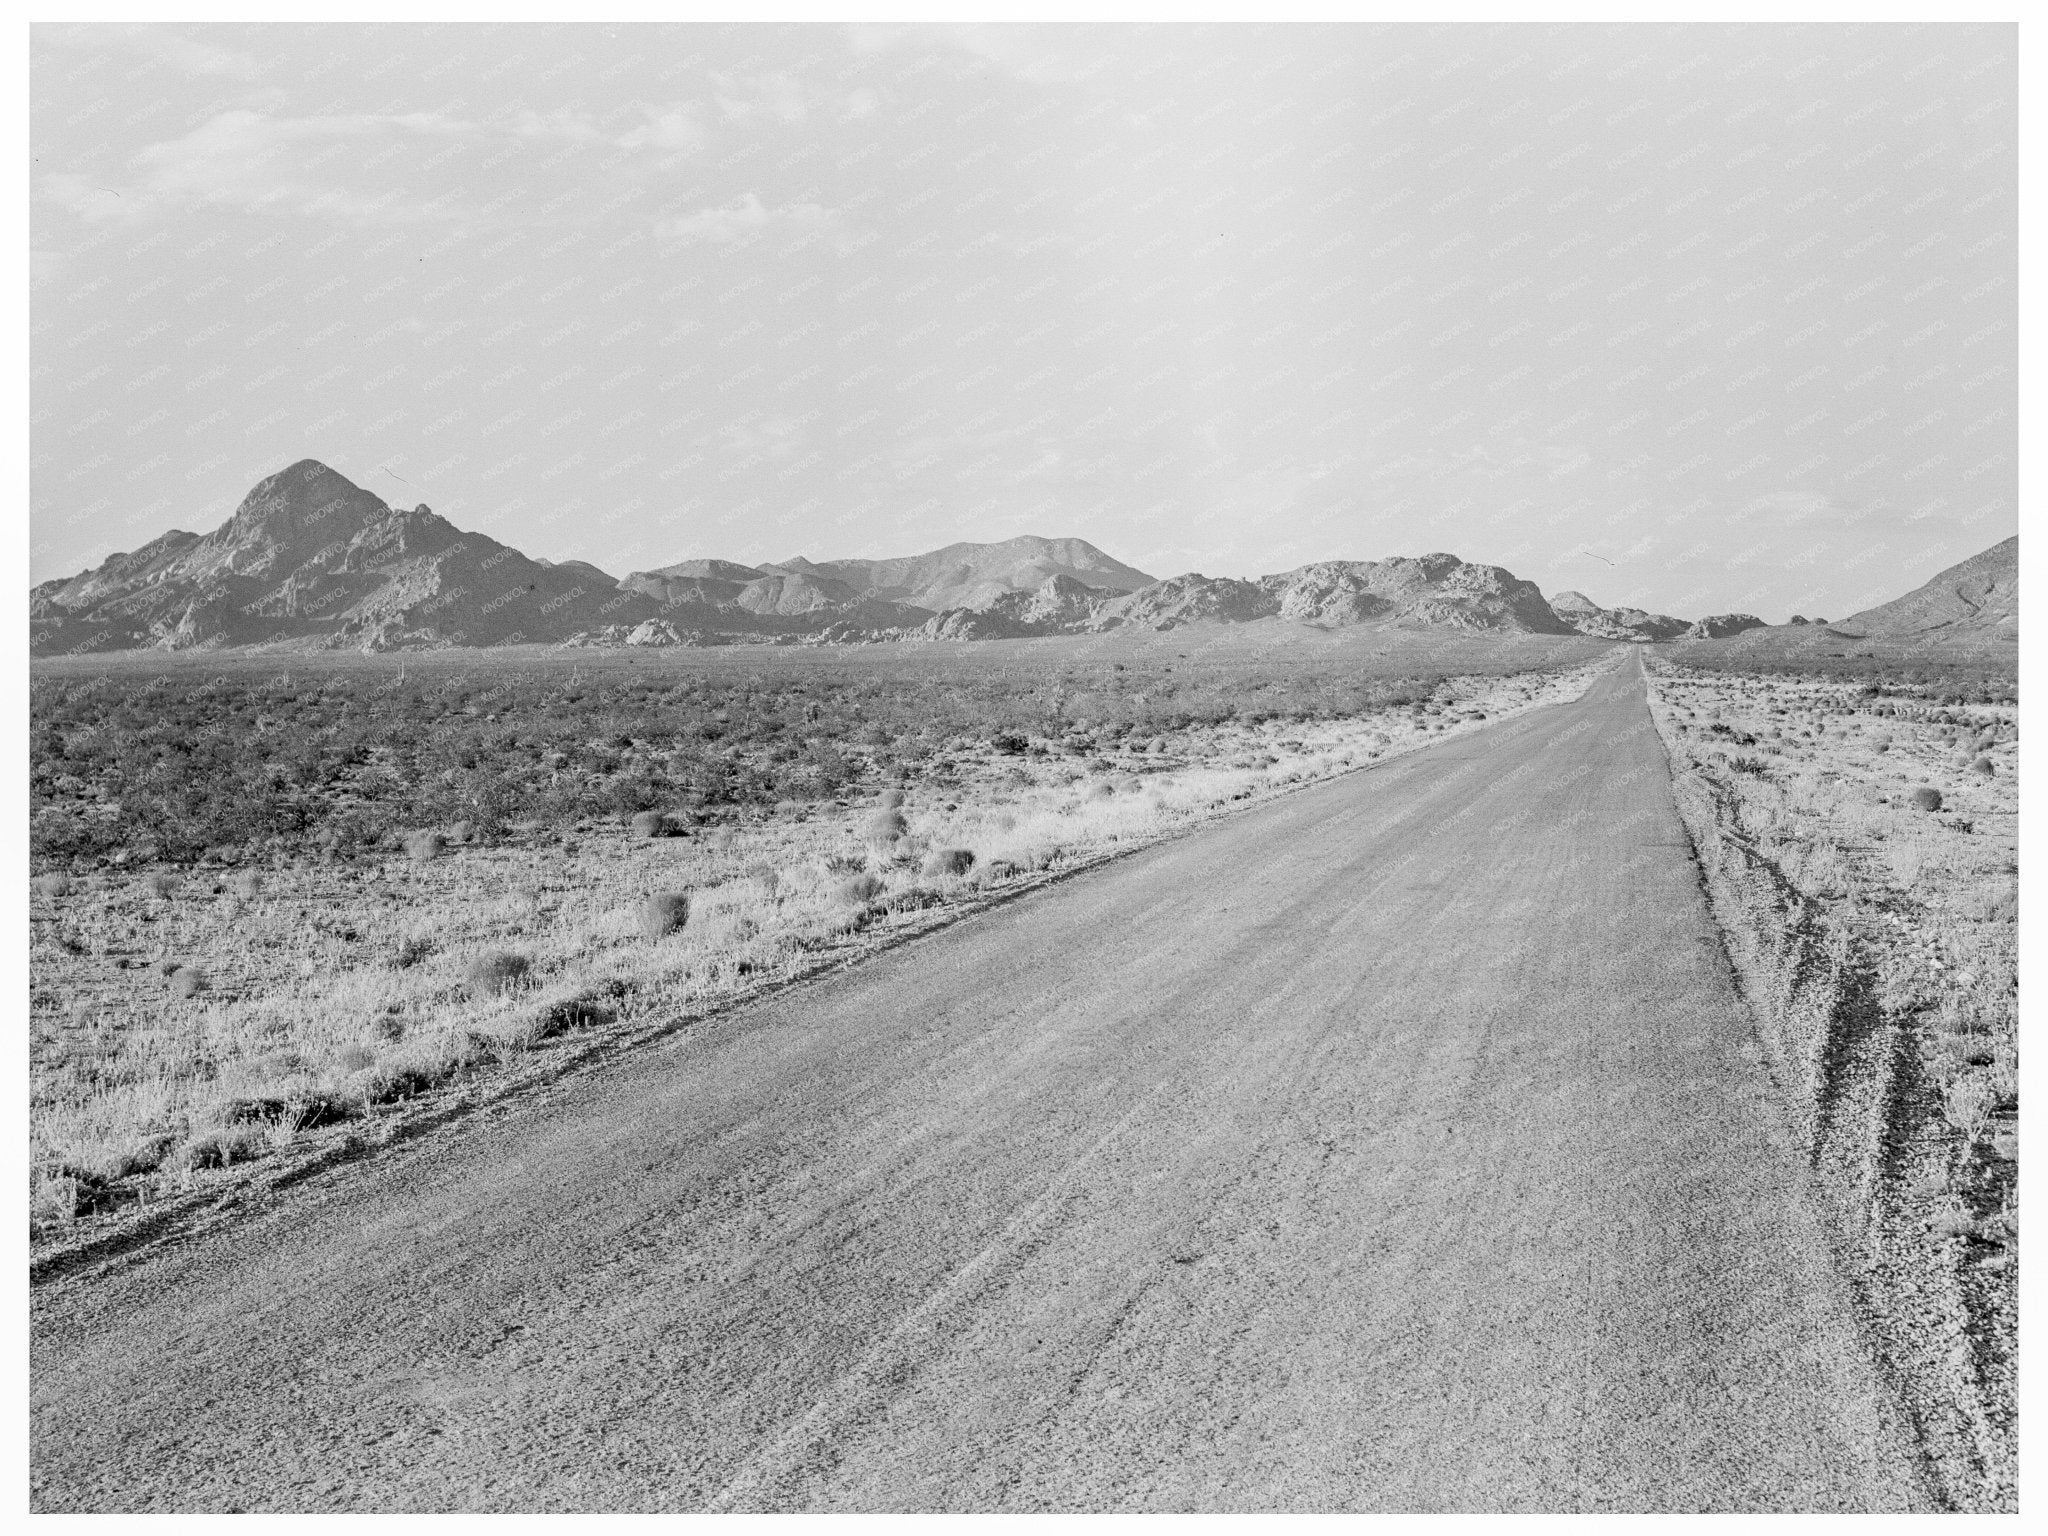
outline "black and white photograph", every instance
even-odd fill
[[[25,715],[25,1506],[35,1514],[1363,1515],[2018,1512],[2019,603],[2023,25],[2005,12],[1056,13],[477,12],[25,21]]]

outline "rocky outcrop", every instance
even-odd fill
[[[1569,633],[1535,585],[1498,566],[1468,562],[1445,552],[1364,562],[1323,562],[1260,581],[1280,598],[1282,613],[1328,624],[1390,623],[1476,630],[1556,634]]]
[[[1687,621],[1631,607],[1603,608],[1581,593],[1566,590],[1549,599],[1552,610],[1570,628],[1588,636],[1632,642],[1652,642],[1672,639],[1684,635],[1688,629]]]
[[[1090,587],[1066,575],[1054,575],[1034,590],[1004,593],[982,608],[956,607],[934,617],[920,630],[920,639],[991,639],[1078,632],[1088,629],[1104,605],[1123,595],[1115,591]]]
[[[1242,623],[1273,617],[1327,627],[1388,624],[1487,631],[1565,634],[1572,632],[1551,611],[1538,588],[1500,567],[1467,563],[1448,553],[1360,562],[1325,561],[1251,581],[1191,574],[1159,583],[1099,606],[1088,628],[1130,626],[1165,629],[1201,622]]]
[[[1687,626],[1682,637],[1688,639],[1718,639],[1727,638],[1755,629],[1767,627],[1764,620],[1754,615],[1743,613],[1731,613],[1704,617]]]
[[[984,611],[1012,592],[1034,592],[1054,577],[1064,577],[1089,588],[1125,593],[1151,584],[1153,578],[1110,557],[1083,539],[1024,536],[994,543],[958,543],[921,555],[876,560],[854,559],[814,562],[800,557],[762,568],[840,583],[866,599],[919,608],[934,614],[960,608]]]
[[[1165,631],[1191,623],[1238,623],[1278,615],[1279,600],[1258,583],[1231,578],[1210,578],[1195,572],[1155,583],[1100,605],[1086,628],[1105,629],[1126,626]]]

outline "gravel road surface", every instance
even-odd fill
[[[1915,1450],[1874,1375],[1699,889],[1633,659],[1586,696],[1298,794],[1085,874],[557,1085],[545,1096],[323,1175],[231,1229],[40,1287],[34,1296],[32,1478],[38,1509],[1901,1509],[1925,1504]]]

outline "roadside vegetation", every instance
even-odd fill
[[[1034,742],[1069,757],[1148,748],[1191,730],[1329,721],[1426,704],[1446,673],[1511,674],[1530,665],[1521,655],[1406,675],[1349,651],[1275,668],[1256,657],[1190,658],[1159,647],[1121,661],[1071,652],[1065,660],[999,656],[963,662],[901,647],[838,658],[774,653],[580,659],[445,652],[400,662],[326,656],[47,667],[31,680],[30,843],[35,872],[86,870],[108,859],[140,868],[346,857],[391,849],[425,828],[489,839],[517,820],[556,825],[649,812],[729,819],[783,804],[824,802],[884,779],[944,775],[954,742]]]
[[[1854,668],[1747,673],[1652,663],[1654,712],[1672,754],[1677,795],[1772,1066],[1800,1123],[1833,1244],[1865,1302],[1890,1369],[1902,1383],[1950,1500],[1959,1508],[2006,1508],[2014,1495],[2018,1193],[2017,901],[2018,715],[2011,675],[1961,664],[1860,663]]]
[[[1584,690],[1587,666],[1444,678],[1375,676],[1357,664],[1280,683],[1171,655],[1146,667],[1114,662],[1010,678],[960,667],[877,689],[858,667],[574,672],[562,662],[493,676],[455,669],[395,688],[388,670],[38,680],[32,723],[39,837],[31,899],[32,1233],[45,1240],[207,1190],[280,1153],[375,1137],[456,1094],[694,1017],[944,921],[961,910],[1231,810]]]

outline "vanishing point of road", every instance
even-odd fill
[[[1310,789],[1089,872],[569,1079],[540,1100],[334,1170],[236,1226],[36,1291],[31,1479],[38,1509],[871,1509],[1840,1510],[1923,1506],[1914,1454],[1875,1376],[1700,890],[1633,660],[1586,695]]]

